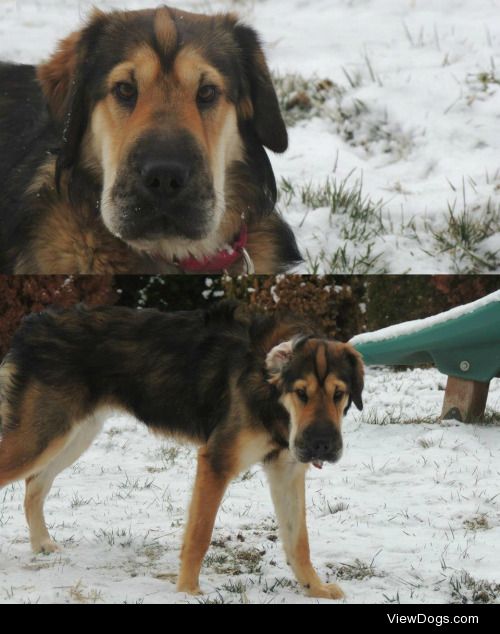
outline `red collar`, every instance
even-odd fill
[[[249,257],[245,249],[248,239],[248,232],[247,225],[243,224],[239,234],[235,241],[230,247],[228,246],[218,251],[214,254],[198,260],[193,257],[186,258],[178,262],[178,267],[187,273],[219,273],[226,270],[243,256],[248,264]]]

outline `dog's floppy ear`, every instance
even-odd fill
[[[241,52],[241,56],[245,77],[243,92],[238,107],[239,114],[244,119],[250,119],[261,143],[274,152],[284,152],[288,146],[288,137],[271,77],[257,33],[251,28],[241,24],[235,24],[234,29],[235,37]]]
[[[49,107],[52,116],[58,121],[62,121],[67,110],[71,84],[76,72],[78,53],[78,46],[82,33],[78,31],[61,40],[56,51],[48,61],[38,66],[37,73],[37,77]]]
[[[266,367],[271,377],[271,379],[278,376],[289,363],[291,359],[293,351],[293,341],[289,340],[281,343],[273,347],[268,353],[266,357]]]
[[[363,410],[362,392],[364,387],[364,366],[361,354],[355,350],[352,346],[348,345],[346,347],[346,357],[349,364],[350,374],[349,381],[350,387],[349,402],[344,413],[346,413],[353,401],[358,410]]]
[[[81,31],[73,33],[61,41],[57,50],[49,60],[38,67],[37,72],[37,77],[53,118],[62,131],[62,143],[56,166],[56,182],[58,186],[62,170],[71,167],[77,160],[80,143],[87,126],[89,105],[85,90],[90,66],[90,52],[105,19],[105,14],[95,9],[87,27]]]
[[[269,382],[276,383],[283,372],[292,360],[293,353],[301,347],[310,337],[310,335],[296,335],[290,340],[285,341],[273,347],[268,353],[266,359],[266,368],[270,376]]]

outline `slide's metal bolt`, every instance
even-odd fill
[[[470,364],[468,361],[464,360],[465,361],[461,361],[459,366],[461,371],[466,372],[470,369]]]

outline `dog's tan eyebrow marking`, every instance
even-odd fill
[[[201,80],[216,84],[222,91],[227,91],[227,81],[222,74],[205,59],[199,51],[191,46],[183,46],[176,56],[173,65],[173,73],[177,80],[196,90],[200,85]]]
[[[134,80],[140,88],[149,83],[154,81],[161,70],[160,61],[157,53],[148,44],[141,44],[129,53],[129,58],[115,66],[108,75],[107,83],[110,88],[118,81],[129,81],[132,75]]]
[[[321,384],[323,383],[328,373],[328,361],[327,357],[326,344],[322,343],[318,345],[315,358],[316,373]]]
[[[326,379],[325,384],[327,392],[334,394],[336,390],[348,393],[348,387],[346,383],[339,378],[334,374],[330,373]]]
[[[167,55],[173,51],[177,45],[177,30],[174,21],[168,8],[166,7],[161,7],[156,10],[154,22],[154,32],[159,49],[162,54]]]

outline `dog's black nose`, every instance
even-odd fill
[[[330,435],[325,435],[319,436],[314,438],[309,441],[309,449],[312,454],[313,455],[319,458],[329,456],[335,449],[335,442],[333,437],[330,433]]]
[[[318,424],[312,425],[304,431],[301,437],[295,442],[301,459],[307,462],[315,460],[323,460],[331,462],[337,461],[342,454],[342,448],[343,446],[341,433],[334,428],[330,422],[326,424]]]
[[[188,165],[181,162],[169,160],[156,160],[145,163],[140,169],[141,182],[144,189],[151,196],[158,198],[171,198],[177,195],[187,185],[190,175],[190,169]]]

